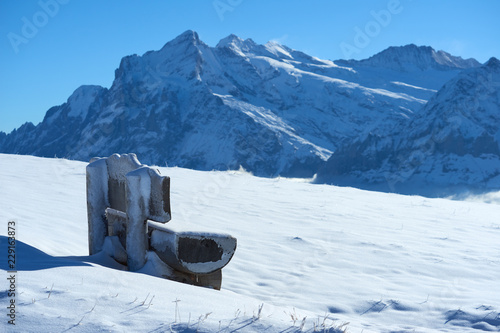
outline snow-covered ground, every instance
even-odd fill
[[[372,192],[310,183],[291,179],[267,179],[254,177],[244,172],[202,172],[178,168],[159,168],[160,172],[172,178],[172,225],[195,229],[229,233],[238,238],[236,254],[223,272],[222,290],[218,291],[177,283],[152,276],[154,262],[149,262],[141,274],[122,270],[106,255],[87,256],[87,224],[85,186],[85,163],[65,160],[0,154],[0,229],[2,281],[0,295],[0,331],[15,332],[296,332],[304,331],[355,332],[457,332],[500,331],[500,207],[497,195],[465,201],[457,201]],[[7,255],[7,221],[15,221],[17,230],[16,327],[7,323],[8,290]]]

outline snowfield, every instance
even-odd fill
[[[238,247],[232,261],[223,270],[222,290],[218,291],[178,283],[153,276],[161,268],[154,255],[140,273],[127,272],[103,253],[88,258],[85,163],[65,160],[0,154],[0,227],[2,282],[0,291],[1,317],[0,331],[15,332],[341,332],[461,332],[500,331],[500,203],[498,193],[465,201],[458,201],[364,191],[351,188],[312,184],[305,180],[258,178],[242,171],[222,172],[204,172],[178,168],[158,168],[161,174],[171,176],[172,227],[228,233],[238,238]],[[16,326],[8,325],[7,308],[9,304],[7,262],[7,221],[15,221],[17,232]]]

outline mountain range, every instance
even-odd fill
[[[492,57],[486,64],[463,71],[444,85],[409,122],[402,123],[389,135],[381,135],[372,133],[354,140],[337,150],[318,174],[317,182],[325,182],[404,193],[416,193],[428,195],[446,195],[452,193],[493,191],[500,189],[500,61]]]
[[[482,65],[474,59],[464,59],[424,46],[409,45],[389,48],[365,60],[323,60],[274,42],[262,45],[231,35],[223,39],[214,47],[206,45],[194,31],[186,31],[157,51],[123,57],[111,87],[81,86],[61,105],[50,108],[40,124],[27,123],[8,134],[0,132],[0,152],[88,160],[94,156],[107,156],[113,153],[135,152],[143,163],[184,167],[201,170],[222,170],[243,168],[258,176],[315,177],[317,182],[358,186],[420,194],[419,187],[500,189],[499,142],[499,65],[495,58]]]

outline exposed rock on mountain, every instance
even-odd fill
[[[370,188],[408,193],[417,193],[429,195],[442,195],[464,190],[480,191],[500,189],[500,61],[492,57],[487,63],[480,67],[466,70],[444,85],[416,117],[389,136],[371,134],[344,146],[335,152],[318,176],[318,182],[324,182],[354,185]]]
[[[394,134],[401,128],[410,128],[414,133],[421,126],[430,126],[435,132],[439,123],[419,124],[431,120],[435,108],[450,109],[446,106],[465,98],[456,86],[455,96],[441,97],[443,93],[434,96],[443,85],[465,69],[461,78],[472,73],[479,64],[473,59],[465,60],[431,48],[412,45],[390,48],[368,59],[360,61],[338,61],[322,60],[274,42],[269,42],[263,45],[231,35],[223,39],[214,47],[207,46],[194,31],[186,31],[159,50],[124,57],[115,73],[115,79],[110,89],[94,86],[82,86],[76,90],[66,103],[48,110],[43,121],[36,126],[28,123],[9,134],[0,133],[0,152],[64,157],[86,161],[93,156],[107,156],[113,153],[135,152],[143,163],[187,167],[201,170],[245,168],[257,175],[311,177],[321,168],[334,152],[338,150],[323,173],[324,180],[328,173],[341,174],[355,170],[355,165],[365,165],[360,170],[376,171],[380,157],[373,161],[360,151],[371,149],[379,154],[393,155],[387,147],[403,147],[403,136]],[[455,137],[444,135],[451,141],[441,141],[440,145],[449,149],[463,149],[464,154],[484,141],[494,154],[491,131],[484,134],[474,127],[469,127],[475,141],[455,147]],[[448,90],[457,85],[455,79],[442,88]],[[442,122],[460,119],[452,114]],[[343,155],[343,163],[331,162]],[[373,181],[368,174],[358,179]],[[476,119],[474,111],[474,115],[462,118],[469,120]],[[483,96],[490,101],[491,93]],[[477,71],[489,71],[483,66]],[[467,82],[461,88],[467,92]],[[432,101],[423,109],[431,97]]]

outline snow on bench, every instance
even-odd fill
[[[236,248],[236,238],[226,234],[180,231],[167,228],[163,225],[171,220],[170,196],[170,178],[160,175],[158,171],[139,162],[135,154],[115,154],[107,158],[93,158],[87,167],[87,203],[89,230],[89,254],[93,255],[103,250],[106,244],[112,248],[109,254],[116,260],[127,265],[131,271],[137,271],[144,267],[148,258],[147,251],[153,251],[159,259],[171,268],[167,278],[178,281],[220,289],[221,285],[221,269],[231,260]]]

